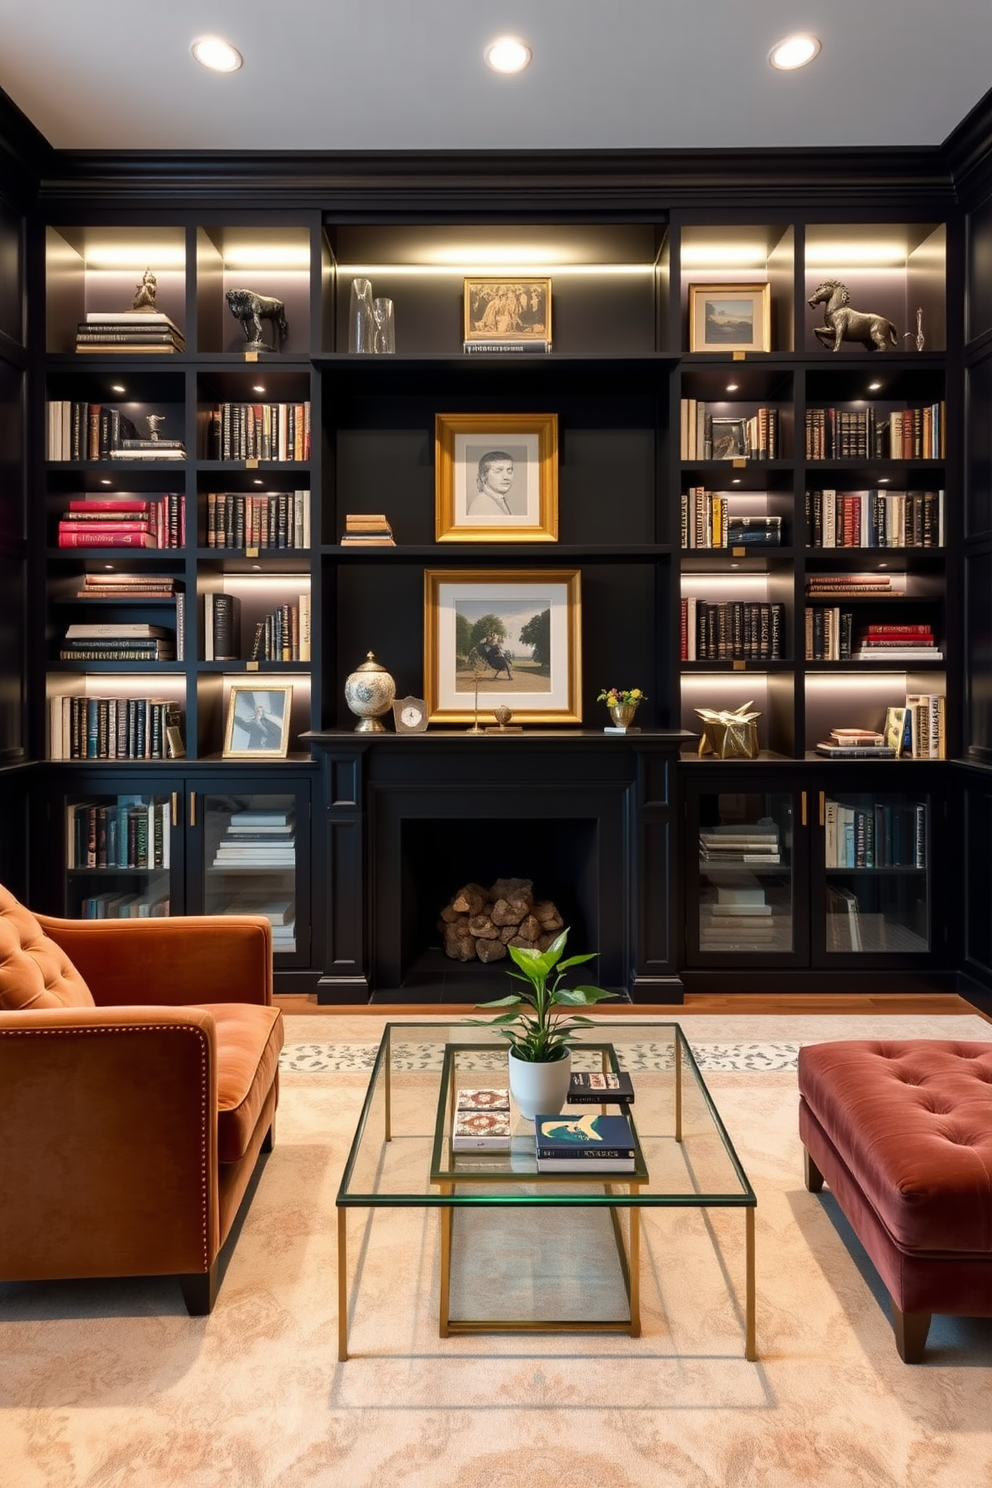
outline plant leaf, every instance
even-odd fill
[[[570,967],[595,959],[598,953],[587,953],[570,957],[560,963],[558,968],[559,972],[563,972]]]
[[[474,1005],[480,1009],[511,1006],[518,1006],[521,1001],[520,994],[512,993],[501,998]]]

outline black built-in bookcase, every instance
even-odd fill
[[[46,760],[54,646],[77,564],[52,547],[52,524],[68,492],[99,493],[103,468],[54,468],[45,458],[45,399],[87,396],[103,369],[72,351],[71,331],[96,282],[85,255],[100,234],[132,235],[168,263],[162,288],[180,309],[187,350],[177,357],[107,362],[180,424],[190,456],[176,471],[130,471],[137,490],[181,488],[187,504],[187,547],[144,560],[181,581],[187,594],[185,657],[169,670],[167,685],[185,703],[188,759],[155,764],[156,787],[182,797],[199,771],[218,784],[246,763],[220,760],[228,675],[202,658],[200,601],[211,586],[250,597],[257,582],[310,587],[314,644],[309,662],[281,664],[294,689],[295,759],[251,767],[256,790],[278,790],[281,774],[309,799],[309,962],[281,970],[281,985],[341,1000],[378,993],[377,974],[417,982],[417,945],[397,962],[376,943],[377,834],[392,782],[417,782],[417,816],[449,818],[448,785],[474,776],[456,730],[366,748],[352,736],[343,680],[371,647],[393,673],[399,694],[423,692],[423,572],[431,566],[578,566],[583,577],[583,728],[521,750],[520,761],[560,758],[563,778],[624,802],[602,828],[624,858],[609,926],[585,910],[619,985],[636,997],[678,995],[687,963],[681,872],[696,850],[684,831],[684,785],[706,768],[678,758],[697,705],[759,699],[762,755],[810,791],[846,768],[808,758],[812,745],[832,723],[866,724],[878,704],[840,668],[803,659],[805,580],[834,559],[807,545],[803,492],[813,484],[870,487],[878,480],[945,492],[945,540],[938,551],[900,555],[916,607],[939,631],[945,655],[920,687],[947,692],[947,760],[922,765],[940,825],[937,840],[966,881],[936,902],[942,926],[914,973],[914,986],[989,980],[981,819],[992,754],[988,402],[992,401],[992,308],[983,267],[992,253],[989,107],[982,107],[942,150],[735,152],[380,156],[120,156],[50,151],[10,112],[6,244],[25,230],[24,258],[0,263],[0,314],[27,294],[31,341],[0,324],[4,416],[23,427],[19,506],[6,504],[2,625],[28,654],[23,672],[4,646],[4,714],[9,844],[33,827],[33,853],[9,848],[5,872],[44,909],[66,908],[60,805],[69,796],[120,789],[112,766]],[[433,415],[470,410],[556,411],[561,435],[559,544],[456,548],[434,543]],[[205,431],[217,402],[246,395],[259,369],[312,411],[312,451],[299,470],[264,469],[267,488],[310,490],[311,548],[288,558],[217,552],[204,544],[206,495],[215,488],[250,494],[259,472],[211,460]],[[433,247],[462,239],[553,245],[555,351],[546,358],[468,359],[461,354],[460,269],[426,272]],[[947,444],[934,464],[850,461],[814,469],[802,445],[806,408],[861,398],[866,368],[885,367],[888,406],[944,401]],[[926,347],[870,358],[855,347],[835,358],[816,344],[806,297],[832,240],[862,243],[894,236],[903,249],[889,272],[864,277],[888,314],[909,331],[921,307]],[[736,666],[679,662],[682,595],[739,593],[783,605],[783,656]],[[712,279],[766,278],[772,287],[773,349],[738,361],[688,352],[687,286]],[[776,461],[733,470],[680,454],[680,400],[725,398],[727,374],[737,375],[739,412],[775,405],[783,435]],[[730,492],[741,508],[783,516],[784,544],[759,559],[680,551],[679,495],[691,485]],[[286,298],[292,335],[281,356],[246,364],[222,292],[241,276],[237,249],[269,241],[278,249],[256,286]],[[354,358],[344,351],[348,283],[360,265],[397,306],[396,358]],[[611,684],[644,686],[641,746],[605,767],[596,691]],[[346,553],[338,543],[346,511],[386,510],[399,545],[385,553]],[[840,989],[883,977],[879,965],[824,967],[790,965],[788,985]],[[760,980],[761,964],[699,966],[685,985],[742,990]],[[749,273],[720,267],[720,245],[748,242],[758,253]],[[857,282],[857,253],[836,268]],[[896,701],[902,682],[884,682],[878,692]]]

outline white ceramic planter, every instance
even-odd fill
[[[571,1069],[571,1055],[568,1049],[562,1059],[546,1063],[535,1063],[518,1059],[511,1048],[508,1054],[509,1083],[512,1098],[522,1116],[528,1120],[539,1114],[558,1114],[567,1100]]]

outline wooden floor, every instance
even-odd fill
[[[813,995],[687,994],[683,1004],[613,1004],[601,1011],[612,1018],[630,1015],[667,1019],[687,1015],[839,1013],[849,1015],[889,1013],[896,1014],[920,1014],[969,1015],[983,1017],[992,1024],[992,1019],[979,1008],[956,994],[851,994]],[[423,1013],[438,1018],[469,1015],[475,1010],[475,1004],[366,1004],[343,1006],[320,1005],[312,995],[280,994],[273,999],[286,1015],[355,1016],[365,1013],[396,1018]]]

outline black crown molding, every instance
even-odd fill
[[[992,193],[992,90],[990,90],[969,113],[948,138],[943,147],[962,204],[970,210]]]
[[[341,152],[52,152],[38,192],[43,203],[69,208],[76,202],[87,207],[190,205],[200,201],[237,210],[284,208],[324,210],[340,221],[355,213],[367,221],[416,209],[434,213],[478,211],[488,217],[587,213],[592,217],[613,211],[656,217],[668,210],[719,205],[721,210],[789,210],[806,201],[825,212],[838,213],[861,206],[921,212],[955,205],[954,182],[941,148],[716,151]]]

